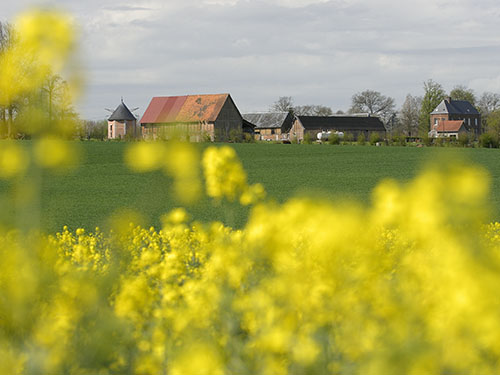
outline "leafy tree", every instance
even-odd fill
[[[474,107],[476,102],[476,97],[474,91],[462,85],[458,85],[454,87],[454,88],[450,93],[450,97],[455,100],[464,100],[470,102]]]
[[[395,102],[393,98],[382,95],[380,92],[371,90],[366,90],[364,91],[353,95],[352,100],[351,108],[349,109],[349,113],[367,113],[379,116],[386,125],[394,114]]]
[[[278,98],[278,100],[274,102],[270,108],[271,111],[282,112],[286,112],[293,111],[294,103],[293,98],[290,96],[283,96]]]
[[[478,108],[481,114],[481,119],[483,127],[487,127],[487,121],[490,114],[496,110],[500,109],[500,95],[496,93],[488,92],[484,92],[479,100],[478,104]]]
[[[498,109],[489,114],[486,124],[487,125],[486,129],[489,134],[491,134],[498,144],[500,141],[500,109]]]
[[[422,104],[422,98],[413,96],[410,94],[408,94],[401,108],[399,115],[399,130],[406,136],[415,136],[418,134],[419,126],[419,122],[420,112]]]
[[[422,100],[420,113],[419,120],[419,132],[421,136],[425,136],[428,132],[430,128],[430,114],[437,106],[446,96],[446,94],[443,88],[439,83],[435,82],[431,79],[427,80],[429,81],[424,82],[424,96]]]

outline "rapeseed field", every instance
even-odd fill
[[[2,143],[0,154],[0,176],[12,190],[17,228],[0,230],[0,374],[167,374],[171,375],[246,374],[497,374],[500,369],[500,321],[498,291],[500,287],[500,223],[491,223],[491,175],[486,169],[461,162],[438,163],[409,181],[384,180],[374,188],[372,205],[296,197],[281,203],[270,200],[264,185],[250,180],[233,148],[209,146],[201,151],[191,144],[171,141],[166,143],[140,142],[128,144],[123,163],[134,173],[162,173],[172,180],[171,193],[179,206],[163,215],[160,228],[137,226],[131,214],[115,215],[110,221],[110,229],[63,228],[58,234],[43,234],[38,229],[40,183],[45,173],[69,173],[85,156],[60,137],[60,129],[35,126],[29,129],[34,139],[27,147],[17,142]],[[13,95],[34,89],[47,64],[60,69],[72,48],[71,28],[62,14],[36,10],[20,17],[19,25],[26,34],[1,61],[11,85],[25,75],[8,62],[30,53],[40,57],[39,66]],[[249,207],[249,217],[239,230],[216,221],[199,221],[188,212],[204,196],[216,205],[228,204]]]

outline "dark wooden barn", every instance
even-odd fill
[[[297,116],[290,132],[290,139],[299,141],[300,142],[304,140],[304,136],[308,133],[312,140],[316,140],[318,133],[325,131],[337,131],[345,134],[350,133],[356,140],[362,133],[367,140],[373,133],[378,133],[380,137],[385,138],[386,130],[381,120],[376,116]]]

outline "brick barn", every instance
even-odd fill
[[[127,137],[135,138],[139,135],[137,129],[137,119],[125,104],[122,99],[120,104],[111,115],[108,119],[108,139],[121,139]]]
[[[367,140],[372,133],[378,133],[381,138],[385,138],[386,130],[382,122],[378,117],[366,115],[367,116],[296,116],[296,119],[290,131],[290,139],[299,141],[300,142],[304,140],[304,137],[307,133],[313,141],[317,139],[317,133],[324,131],[339,131],[345,134],[350,133],[356,140],[362,133]]]
[[[174,135],[180,136],[192,141],[212,140],[224,141],[242,137],[243,125],[243,119],[237,107],[229,94],[212,94],[208,95],[198,95],[153,97],[140,122],[143,138],[168,138]]]

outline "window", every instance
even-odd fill
[[[479,125],[478,124],[478,120],[479,119],[475,118],[475,126]]]

